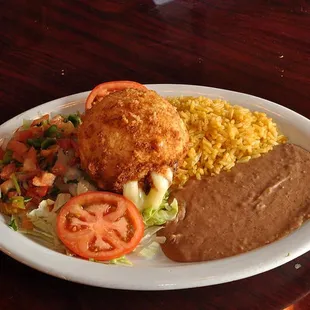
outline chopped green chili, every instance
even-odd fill
[[[53,125],[49,127],[44,133],[45,136],[48,137],[52,137],[56,136],[56,135],[58,131],[58,129],[56,125]]]
[[[41,149],[46,149],[50,146],[56,144],[56,139],[52,138],[48,138],[44,140],[41,144]]]
[[[11,176],[11,178],[13,182],[15,188],[19,196],[20,194],[21,196],[21,190],[17,179],[15,174],[13,173]]]
[[[75,127],[79,126],[82,122],[80,117],[76,114],[72,114],[68,116],[68,121],[71,121],[73,123],[74,127]]]

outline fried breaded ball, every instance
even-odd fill
[[[188,135],[187,129],[174,107],[155,92],[148,90],[128,89],[109,94],[87,111],[83,117],[83,121],[78,130],[78,141],[81,165],[101,189],[121,192],[124,184],[133,180],[140,180],[148,176],[150,172],[155,171],[159,173],[168,167],[174,168],[184,157],[187,151]]]

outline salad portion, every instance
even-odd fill
[[[96,185],[81,167],[77,135],[77,129],[82,122],[80,113],[66,115],[59,115],[52,117],[46,115],[31,121],[25,120],[22,126],[17,129],[10,140],[0,150],[0,212],[8,216],[8,224],[13,230],[38,238],[51,248],[71,256],[75,256],[92,261],[98,261],[106,263],[130,265],[131,263],[125,255],[131,253],[148,258],[152,257],[159,249],[159,243],[164,242],[166,238],[155,236],[166,222],[175,218],[178,211],[177,202],[168,203],[168,185],[161,194],[159,203],[152,190],[147,196],[135,195],[135,184],[128,184],[124,189],[123,195],[99,190]],[[156,173],[153,177],[156,183]]]

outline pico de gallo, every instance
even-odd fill
[[[80,166],[77,136],[77,128],[82,122],[80,113],[68,115],[58,115],[51,117],[47,114],[35,120],[27,121],[15,131],[7,144],[0,149],[0,212],[10,218],[8,225],[14,230],[23,233],[32,235],[48,243],[50,247],[69,255],[106,263],[132,265],[125,255],[132,252],[145,257],[152,257],[159,248],[159,242],[164,242],[163,237],[157,237],[156,233],[166,221],[171,220],[176,216],[178,209],[177,203],[167,204],[168,194],[159,207],[140,210],[125,196],[99,191]],[[87,228],[87,233],[80,234],[81,230]]]

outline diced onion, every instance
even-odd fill
[[[58,211],[63,205],[71,199],[71,195],[67,193],[61,193],[59,194],[58,194],[56,199],[55,202],[53,209],[54,212]]]
[[[77,195],[79,195],[85,193],[89,191],[95,191],[96,189],[93,185],[86,180],[82,179],[84,180],[79,181],[78,185],[77,186]]]

